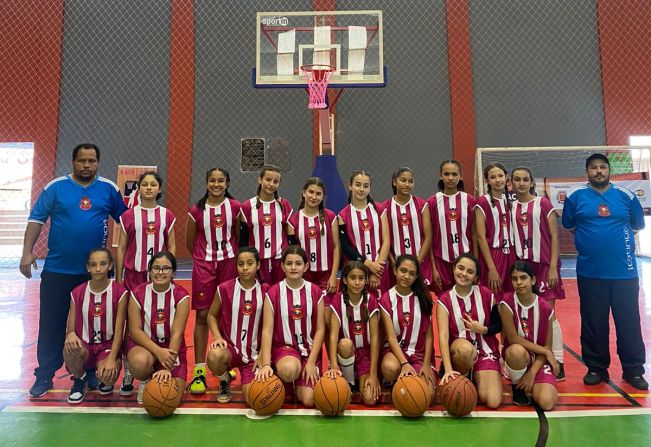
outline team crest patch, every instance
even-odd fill
[[[408,214],[406,213],[401,213],[400,217],[400,221],[401,225],[406,226],[410,224],[410,219]]]
[[[166,321],[164,309],[157,309],[155,318],[156,324],[162,324]]]
[[[459,216],[459,215],[456,209],[450,209],[448,213],[448,218],[450,221],[454,221],[458,220]]]
[[[356,335],[362,335],[365,331],[365,326],[363,322],[358,320],[359,321],[355,321],[353,325],[353,334]]]
[[[247,316],[252,314],[253,312],[253,306],[251,302],[249,301],[245,301],[242,307],[242,313]]]
[[[271,214],[263,214],[262,222],[264,226],[270,226],[272,223],[272,219]]]
[[[361,222],[363,231],[369,231],[371,226],[369,220],[367,219],[362,219]]]
[[[92,310],[92,314],[95,318],[96,317],[102,316],[103,312],[102,310],[101,303],[94,303]]]
[[[307,235],[309,239],[316,239],[318,235],[318,232],[316,227],[314,226],[310,226],[312,227],[308,227],[307,231]]]
[[[215,228],[219,228],[223,226],[224,224],[224,220],[222,215],[220,214],[218,214],[214,216],[213,224]]]
[[[92,204],[89,198],[87,197],[82,197],[80,200],[79,205],[80,209],[85,210],[89,210],[92,206]]]
[[[206,296],[205,292],[202,291],[197,294],[197,299],[203,301],[206,297]]]
[[[600,204],[598,208],[598,215],[602,217],[609,217],[610,215],[610,211],[607,205],[605,204]]]
[[[303,310],[300,305],[294,305],[292,309],[292,317],[294,320],[298,320],[302,319],[304,314],[303,311]]]
[[[407,326],[409,325],[411,321],[411,317],[410,312],[404,312],[402,319],[403,326]]]
[[[146,229],[146,233],[150,235],[156,233],[156,226],[155,222],[151,221],[153,222],[147,222]]]
[[[529,216],[527,212],[524,212],[523,214],[522,212],[518,218],[520,225],[524,226],[528,225],[529,221]]]

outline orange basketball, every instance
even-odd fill
[[[143,405],[148,414],[153,417],[159,418],[166,417],[172,414],[179,404],[183,394],[183,390],[179,389],[176,379],[172,379],[165,382],[159,382],[153,379],[148,382],[143,393]]]
[[[421,378],[417,376],[403,376],[396,381],[392,391],[392,400],[394,405],[403,416],[407,417],[416,418],[422,416],[429,406],[430,400],[430,390],[426,382]]]
[[[456,416],[465,416],[474,410],[477,404],[477,392],[475,386],[470,380],[463,376],[459,376],[454,379],[449,381],[441,388],[440,395],[440,399],[442,404],[451,415]]]
[[[322,412],[326,416],[335,416],[343,413],[350,402],[351,398],[351,391],[348,382],[341,375],[333,379],[325,376],[319,379],[315,385],[314,390],[314,399],[316,408]]]
[[[277,412],[283,404],[285,397],[285,391],[284,384],[277,376],[273,375],[265,382],[254,380],[252,381],[249,388],[248,399],[252,409],[260,416],[267,416]]]

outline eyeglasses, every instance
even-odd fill
[[[170,266],[160,266],[156,265],[151,267],[151,271],[155,273],[162,273],[160,272],[167,274],[171,272],[172,272],[173,268]]]

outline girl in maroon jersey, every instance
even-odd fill
[[[397,170],[392,177],[392,188],[394,195],[384,203],[389,226],[390,240],[390,261],[394,264],[397,257],[404,254],[410,254],[417,258],[420,264],[419,269],[422,277],[427,284],[431,283],[432,277],[430,254],[432,235],[431,219],[427,202],[421,198],[412,195],[414,184],[414,177],[411,168],[404,167]]]
[[[242,390],[245,399],[248,403],[248,392],[249,386],[254,377],[254,368],[260,347],[261,319],[264,297],[268,288],[266,284],[261,284],[255,279],[260,263],[259,255],[255,247],[241,247],[237,256],[237,267],[238,277],[220,284],[208,315],[208,323],[214,340],[210,347],[207,362],[211,371],[218,377],[226,376],[227,380],[221,380],[219,393],[217,399],[221,404],[231,401],[229,369],[237,367],[240,371]]]
[[[420,264],[414,255],[401,255],[396,259],[395,268],[396,285],[382,295],[379,305],[381,310],[383,324],[390,350],[386,351],[383,355],[381,365],[383,376],[387,381],[393,381],[405,375],[419,375],[429,384],[432,400],[435,396],[437,379],[433,367],[433,351],[432,312],[433,304],[431,295],[420,273]]]
[[[155,254],[149,262],[148,268],[151,281],[137,287],[131,294],[128,311],[129,338],[127,355],[133,376],[141,381],[138,393],[138,402],[142,404],[142,396],[146,383],[150,378],[162,381],[175,380],[180,390],[185,390],[187,371],[186,347],[184,335],[190,308],[190,296],[184,288],[172,282],[177,266],[176,258],[167,251]]]
[[[75,405],[84,401],[86,370],[96,370],[96,376],[101,382],[98,388],[99,393],[103,395],[111,394],[121,368],[121,346],[123,337],[128,299],[128,292],[121,284],[109,278],[114,268],[111,252],[104,248],[97,248],[90,251],[86,267],[91,277],[89,281],[75,288],[71,293],[71,297],[63,355],[66,367],[73,377],[73,385],[68,397],[68,403]]]
[[[288,246],[287,233],[287,223],[293,211],[289,201],[279,196],[278,191],[281,179],[281,172],[278,167],[267,165],[262,168],[258,180],[256,196],[242,203],[242,218],[246,225],[242,228],[244,232],[241,238],[242,245],[253,246],[259,251],[261,259],[261,266],[258,274],[261,282],[271,285],[283,280],[284,274],[281,265],[281,257],[284,249]]]
[[[527,261],[517,260],[511,268],[510,273],[514,292],[507,293],[500,304],[500,313],[504,334],[504,360],[512,381],[512,393],[514,405],[530,405],[529,394],[543,410],[548,411],[555,406],[558,395],[555,376],[558,372],[558,364],[552,352],[552,321],[554,312],[545,301],[537,296],[535,287],[536,279],[531,266]]]
[[[438,182],[438,192],[429,198],[428,202],[432,223],[433,240],[431,253],[432,273],[432,290],[438,293],[448,290],[455,284],[455,278],[453,272],[453,263],[456,257],[472,250],[472,242],[473,210],[475,203],[475,198],[464,191],[463,181],[461,177],[461,164],[455,160],[448,160],[440,164],[440,178]]]
[[[351,175],[349,183],[348,205],[340,211],[338,219],[340,242],[343,254],[347,259],[363,262],[370,272],[369,281],[369,289],[386,291],[391,287],[389,271],[387,264],[389,253],[390,241],[389,228],[386,214],[382,205],[374,201],[370,194],[371,184],[371,175],[363,170],[354,170]]]
[[[271,287],[266,295],[263,312],[263,325],[261,345],[258,362],[259,368],[256,372],[256,379],[266,381],[273,373],[272,363],[278,377],[290,388],[295,387],[296,395],[303,405],[310,407],[314,405],[314,386],[319,377],[318,366],[325,333],[324,308],[324,293],[318,286],[303,279],[303,275],[307,269],[307,254],[303,248],[293,244],[283,251],[282,260],[282,268],[286,275],[285,279]]]
[[[493,294],[487,287],[476,285],[479,273],[479,260],[469,253],[458,256],[453,265],[455,285],[439,297],[436,312],[441,357],[445,372],[440,382],[441,386],[454,378],[472,371],[472,380],[476,383],[479,400],[490,408],[498,408],[502,399],[502,382],[500,372],[500,363],[499,342],[496,336],[501,330],[501,321],[497,304]]]
[[[217,285],[235,278],[237,274],[235,256],[238,249],[240,225],[240,203],[229,193],[230,179],[229,171],[222,168],[212,168],[206,172],[206,191],[200,200],[189,209],[186,226],[186,247],[193,257],[192,280],[192,298],[191,307],[195,310],[194,345],[195,363],[190,390],[191,394],[203,394],[206,390],[206,366],[205,361],[208,342],[208,329],[207,316],[215,295]],[[219,378],[227,382],[230,378],[228,373]]]
[[[360,261],[348,261],[342,270],[342,291],[334,296],[330,305],[331,311],[330,335],[328,352],[331,368],[325,375],[333,378],[342,374],[351,385],[355,385],[355,379],[359,379],[359,387],[363,401],[367,405],[374,405],[381,393],[380,383],[378,379],[378,361],[380,345],[378,299],[376,294],[369,292],[366,288],[369,272],[365,265]]]
[[[517,167],[512,171],[511,182],[516,193],[517,200],[513,204],[511,213],[512,222],[513,241],[518,259],[527,260],[532,266],[536,280],[538,295],[548,303],[554,311],[556,299],[565,299],[565,292],[560,274],[561,264],[559,257],[559,242],[557,222],[557,215],[551,202],[548,198],[534,195],[536,188],[533,175],[530,169],[525,167]],[[559,373],[556,380],[564,380],[565,376],[563,364],[563,343],[561,327],[554,312],[552,327],[553,333],[552,349],[556,359],[559,363]]]
[[[475,235],[480,254],[481,266],[480,283],[499,295],[511,289],[511,283],[508,272],[510,267],[515,259],[515,253],[512,246],[511,231],[510,205],[506,197],[507,171],[505,167],[499,163],[494,163],[486,166],[483,171],[484,179],[487,184],[488,193],[478,198],[475,207]]]

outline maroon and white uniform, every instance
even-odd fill
[[[412,195],[408,202],[403,205],[399,204],[393,197],[385,201],[384,205],[387,215],[390,237],[390,250],[396,258],[406,253],[417,257],[425,237],[423,223],[423,210],[428,207],[428,203],[423,199]],[[426,256],[421,263],[420,269],[421,275],[426,282],[431,283],[431,269],[429,256]]]
[[[425,352],[426,342],[426,332],[431,326],[431,315],[422,315],[420,305],[417,297],[412,293],[406,296],[400,295],[394,287],[382,295],[379,304],[380,308],[392,321],[395,334],[403,352],[408,361],[418,370],[422,364]]]
[[[526,307],[521,304],[515,292],[511,292],[504,295],[500,305],[506,307],[512,316],[515,328],[519,336],[524,338],[529,341],[540,346],[545,346],[548,333],[549,323],[553,319],[554,311],[546,302],[535,295],[532,303]],[[536,375],[535,383],[548,383],[556,385],[556,379],[549,364],[546,362]],[[504,336],[503,341],[503,350],[505,352],[509,345],[508,339]],[[535,357],[532,353],[531,360]]]
[[[291,215],[293,210],[289,201],[283,198],[266,202],[254,197],[242,203],[242,210],[243,218],[247,225],[249,234],[249,240],[253,242],[253,246],[259,251],[261,259],[281,259],[282,251],[288,246],[287,237],[284,228],[288,221]],[[260,206],[256,208],[258,201]]]
[[[129,208],[132,208],[140,204],[141,200],[140,195],[138,189],[134,189],[128,196],[123,197],[123,201],[125,205]]]
[[[444,293],[438,298],[438,304],[448,313],[449,333],[449,344],[459,338],[465,339],[474,345],[478,353],[476,362],[473,369],[477,371],[482,370],[500,370],[499,357],[499,343],[496,336],[480,334],[467,330],[463,320],[466,314],[470,314],[472,318],[484,326],[489,326],[491,311],[496,302],[493,293],[486,287],[474,285],[467,296],[459,296],[454,288]]]
[[[502,280],[502,291],[512,291],[512,286],[508,271],[515,260],[515,254],[512,243],[510,209],[505,196],[499,199],[492,198],[489,193],[477,198],[476,208],[482,213],[485,223],[485,234],[491,254],[492,259],[499,275]],[[480,262],[481,270],[480,281],[481,285],[488,286],[488,268],[485,262]]]
[[[217,206],[206,204],[203,210],[195,204],[191,208],[188,213],[190,217],[196,224],[196,232],[192,255],[195,260],[208,261],[219,261],[236,257],[238,249],[238,244],[235,231],[241,207],[239,201],[226,197],[223,202]]]
[[[298,213],[293,213],[288,220],[288,224],[294,231],[295,235],[301,246],[307,252],[309,263],[309,271],[316,272],[330,272],[332,267],[333,255],[332,224],[336,217],[335,213],[327,209],[324,210],[324,222],[322,222],[319,213],[315,216],[311,217],[306,216],[301,208]]]

